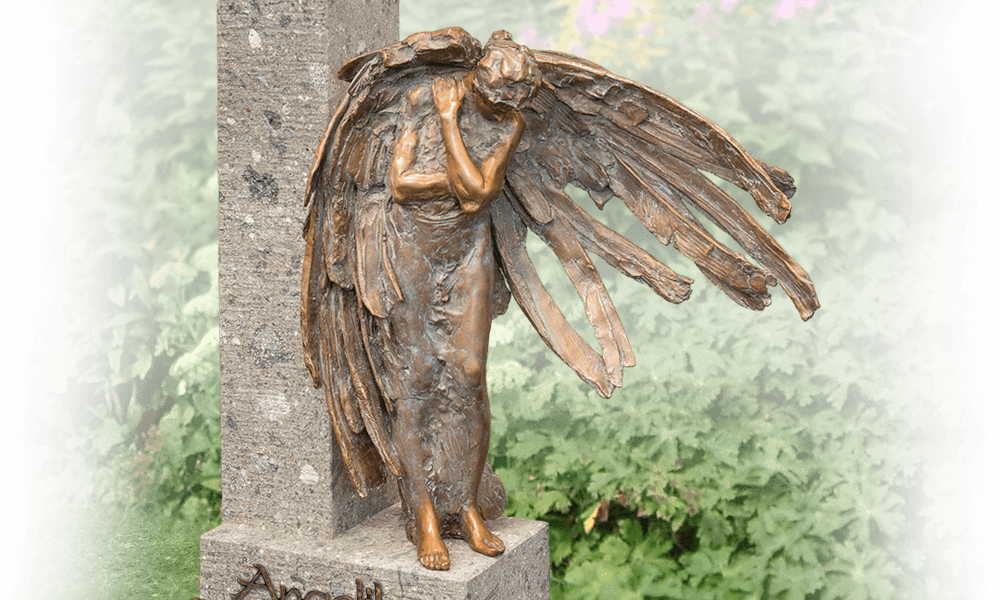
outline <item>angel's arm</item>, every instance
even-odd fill
[[[443,172],[433,173],[419,173],[411,170],[416,157],[417,136],[411,125],[406,124],[394,148],[389,177],[390,190],[393,198],[400,203],[407,201],[447,196],[451,193],[447,174]]]
[[[481,169],[477,167],[469,155],[461,136],[457,114],[462,102],[464,88],[462,84],[447,78],[440,78],[434,82],[432,89],[441,120],[448,165],[448,177],[464,211],[471,213],[477,212],[490,200],[496,197],[503,187],[507,168],[524,131],[525,121],[519,111],[512,111],[508,119],[513,121],[515,126],[511,136],[496,149],[483,163]]]

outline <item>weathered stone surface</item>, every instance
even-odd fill
[[[222,523],[327,540],[396,501],[398,492],[393,482],[365,500],[356,496],[335,448],[323,392],[315,389],[303,363],[299,319],[304,191],[309,165],[333,109],[347,86],[334,77],[344,59],[398,40],[398,6],[394,0],[258,2],[254,0],[221,0],[218,6],[220,301],[222,383]]]
[[[414,545],[406,539],[401,522],[400,508],[398,503],[334,539],[321,540],[284,536],[273,537],[248,526],[225,524],[204,535],[201,542],[201,597],[207,600],[230,598],[245,588],[236,580],[252,581],[257,572],[254,564],[263,566],[274,591],[280,597],[280,587],[296,588],[302,597],[315,590],[332,598],[346,596],[355,600],[357,579],[366,588],[374,590],[375,582],[379,583],[383,600],[540,600],[549,598],[548,525],[541,522],[503,517],[487,523],[503,540],[508,550],[500,557],[492,558],[476,553],[463,540],[446,540],[452,564],[450,571],[429,571],[418,563]],[[243,598],[253,600],[268,598],[267,589],[251,588]],[[320,600],[320,593],[310,598]]]

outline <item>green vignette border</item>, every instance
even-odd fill
[[[38,432],[26,431],[20,426],[27,399],[22,396],[22,368],[25,358],[25,333],[35,325],[30,313],[36,283],[30,275],[42,268],[41,256],[30,256],[33,214],[50,193],[36,179],[44,146],[52,137],[55,100],[55,41],[59,36],[48,0],[15,0],[8,9],[2,37],[5,81],[13,82],[3,100],[9,134],[2,147],[4,172],[9,183],[3,236],[4,276],[9,292],[3,299],[4,313],[3,376],[0,380],[17,401],[0,402],[0,421],[7,429],[1,434],[5,455],[0,464],[4,481],[20,480],[20,487],[7,486],[0,494],[3,516],[0,529],[7,543],[0,543],[0,565],[9,557],[10,570],[0,566],[0,593],[11,595],[21,570],[28,498],[34,467],[28,463],[22,448]],[[947,48],[965,61],[965,77],[956,80],[956,91],[966,95],[967,111],[975,126],[974,150],[980,166],[974,187],[977,191],[978,227],[971,241],[969,271],[1000,252],[1000,239],[995,235],[983,235],[1000,222],[1000,207],[983,200],[986,190],[1000,189],[1000,172],[987,167],[1000,159],[1000,117],[990,108],[999,86],[992,70],[996,48],[994,28],[1000,21],[1000,6],[984,0],[964,0],[968,27],[959,38],[965,46]],[[985,301],[1000,290],[997,277],[984,276],[970,287],[970,320],[978,348],[966,366],[977,373],[978,393],[983,406],[986,431],[1000,427],[1000,407],[991,407],[986,400],[986,390],[1000,389],[1000,372],[984,367],[1000,364],[999,314]],[[992,461],[987,439],[986,452],[977,462],[981,485],[974,491],[974,511],[989,519],[992,512],[992,476],[1000,476],[1000,465]],[[1000,523],[990,522],[982,564],[1000,564]],[[984,569],[984,583],[1000,598],[1000,572]]]

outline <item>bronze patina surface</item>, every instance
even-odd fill
[[[820,306],[809,276],[741,206],[698,171],[710,171],[749,192],[760,209],[780,223],[789,216],[794,185],[789,173],[752,158],[721,128],[667,96],[582,59],[554,51],[529,50],[498,30],[484,48],[460,27],[420,34],[344,63],[338,75],[352,84],[319,145],[309,178],[301,319],[306,362],[316,385],[324,387],[336,438],[355,487],[362,497],[392,476],[398,482],[407,534],[425,568],[447,570],[451,564],[442,537],[461,537],[476,551],[495,557],[505,549],[484,522],[501,514],[507,501],[502,485],[486,461],[491,426],[485,370],[491,319],[505,311],[511,295],[551,349],[604,398],[622,384],[622,368],[634,365],[634,357],[619,318],[588,251],[677,304],[689,297],[691,282],[586,213],[563,191],[570,183],[587,191],[599,207],[617,196],[662,243],[674,245],[737,304],[760,311],[771,302],[767,287],[781,284],[805,320]],[[581,297],[600,346],[599,354],[570,326],[542,284],[524,249],[529,228],[554,250]],[[758,265],[716,241],[690,210],[691,205],[734,239]]]

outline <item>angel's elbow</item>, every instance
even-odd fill
[[[394,168],[390,170],[389,181],[389,188],[392,198],[399,202],[403,201],[413,193],[412,187],[406,179]]]
[[[484,188],[473,190],[465,190],[459,197],[462,207],[465,212],[472,213],[477,212],[483,208],[488,202],[499,195],[500,189]]]

